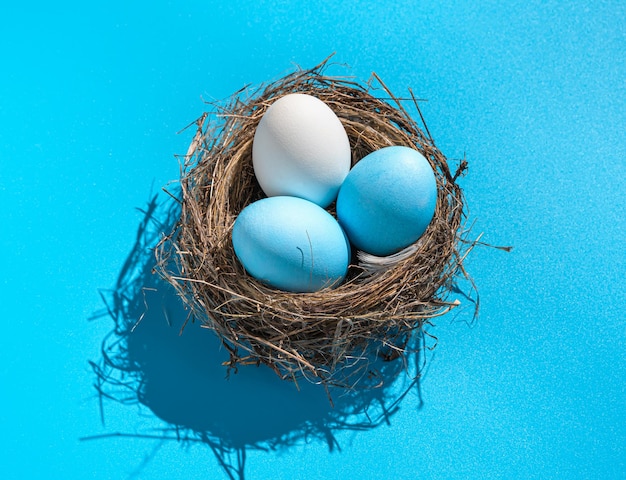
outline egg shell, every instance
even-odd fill
[[[310,95],[297,93],[283,96],[274,102],[263,115],[255,132],[252,151],[253,166],[256,177],[262,189],[267,196],[295,196],[309,200],[323,207],[327,206],[335,200],[340,186],[350,170],[351,156],[349,139],[341,122],[329,106],[319,99]]]
[[[343,183],[339,192],[336,207],[338,220],[353,245],[358,249],[377,256],[386,256],[397,252],[417,241],[427,228],[434,215],[437,199],[437,183],[432,168],[424,156],[416,150],[403,146],[391,146],[372,152],[355,165]]]
[[[350,260],[351,248],[346,236],[335,218],[317,204],[297,197],[277,196],[262,199],[251,204],[244,208],[237,217],[232,230],[232,242],[236,256],[249,274],[266,284],[279,289],[292,292],[314,292],[326,287],[337,286],[346,276]]]

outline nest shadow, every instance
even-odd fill
[[[229,354],[213,331],[190,319],[189,308],[170,284],[154,274],[155,262],[153,248],[159,237],[179,216],[179,204],[172,201],[159,203],[156,196],[149,201],[137,233],[136,242],[121,270],[115,289],[102,293],[106,304],[106,316],[113,321],[113,329],[102,341],[102,358],[91,363],[95,376],[95,386],[99,394],[104,422],[108,402],[145,407],[166,424],[157,438],[186,442],[201,442],[211,449],[230,478],[244,479],[245,453],[250,450],[277,450],[317,440],[326,443],[330,451],[340,448],[335,433],[344,430],[368,430],[390,421],[407,392],[419,393],[418,375],[397,375],[408,368],[399,358],[393,361],[372,360],[378,363],[371,380],[385,386],[371,389],[335,389],[305,381],[297,383],[282,380],[268,367],[263,364],[239,366],[237,370],[227,367]],[[414,370],[422,367],[420,355],[414,357]],[[143,436],[113,431],[109,436]],[[156,438],[152,429],[147,438]],[[334,405],[327,400],[330,392]]]

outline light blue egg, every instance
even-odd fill
[[[437,199],[437,186],[433,170],[424,156],[416,150],[402,146],[390,146],[370,153],[354,166],[344,181],[339,191],[336,208],[338,221],[344,229],[351,243],[357,248],[373,255],[384,256],[395,253],[417,241],[427,228],[434,215]]]
[[[321,207],[307,200],[295,197],[283,196],[274,196],[257,201],[242,209],[233,226],[232,239],[235,254],[250,275],[272,287],[291,292],[314,292],[326,287],[337,286],[346,276],[350,259],[350,245],[344,232],[334,217]]]

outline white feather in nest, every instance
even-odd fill
[[[389,268],[406,259],[412,255],[421,247],[423,240],[421,239],[414,243],[394,254],[382,257],[373,255],[363,251],[357,251],[357,257],[359,262],[359,266],[364,269],[366,273],[370,275],[385,269]]]

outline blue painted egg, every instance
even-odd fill
[[[274,196],[257,201],[242,209],[233,226],[232,241],[236,256],[250,275],[272,287],[291,292],[313,292],[328,287],[337,286],[346,276],[350,259],[351,247],[344,232],[333,216],[316,204],[300,198],[287,196]]]
[[[339,191],[336,208],[338,221],[344,229],[351,243],[358,249],[377,256],[386,256],[397,252],[417,241],[427,228],[434,215],[437,199],[437,186],[433,170],[424,156],[412,148],[401,146],[390,146],[370,153],[354,166],[344,181]]]

